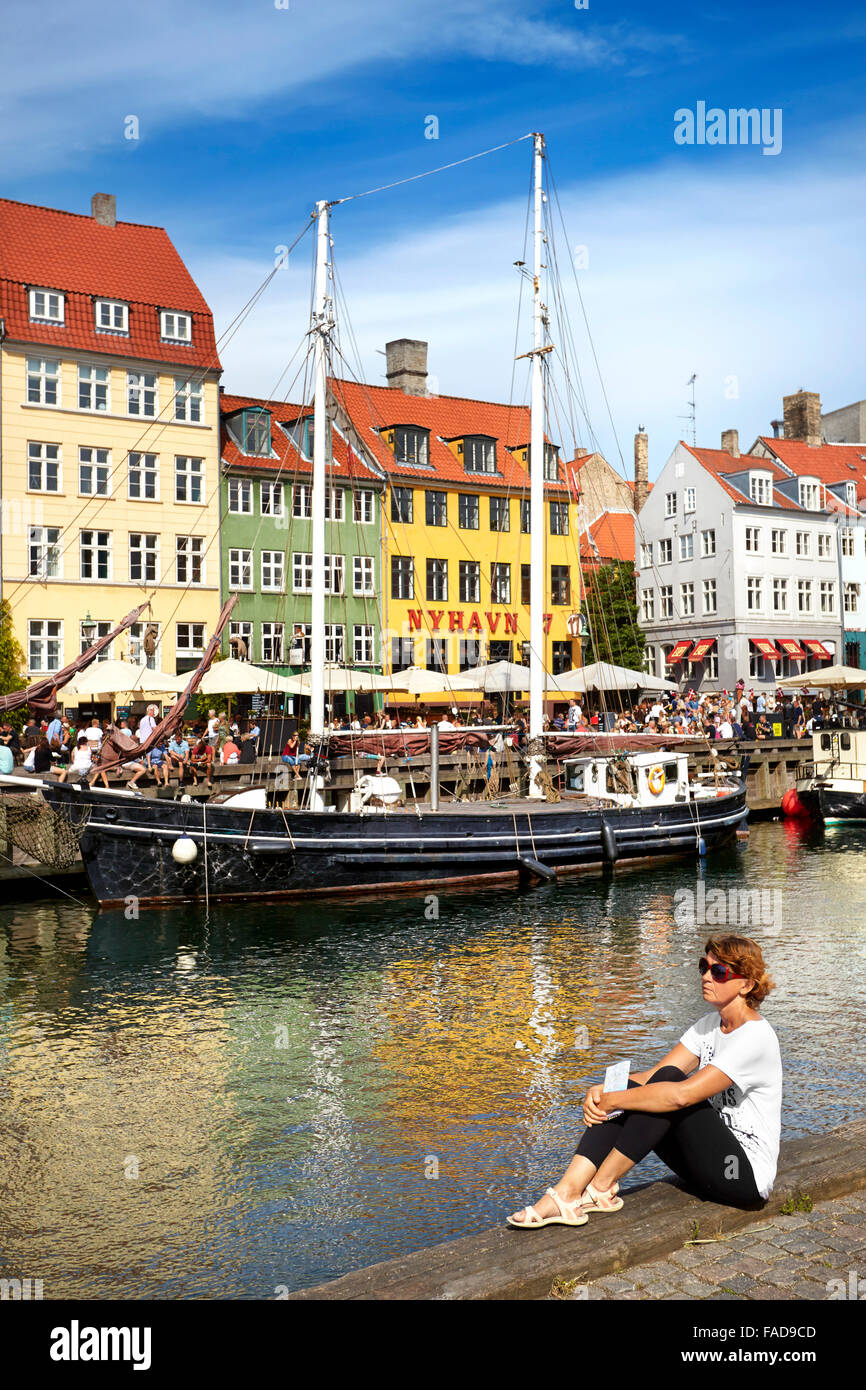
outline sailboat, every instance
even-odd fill
[[[42,782],[41,793],[56,813],[86,823],[81,834],[81,853],[93,892],[103,906],[150,905],[258,899],[304,899],[312,895],[373,894],[526,879],[537,882],[587,868],[706,853],[730,840],[747,815],[745,785],[737,776],[717,776],[712,784],[689,781],[688,756],[670,736],[581,736],[574,759],[566,762],[566,790],[554,800],[545,794],[551,780],[545,774],[543,630],[544,616],[544,469],[530,468],[530,615],[528,796],[503,795],[495,802],[439,802],[438,751],[469,736],[431,729],[431,800],[403,805],[380,784],[370,796],[370,779],[361,778],[348,805],[331,802],[319,756],[309,767],[305,805],[290,809],[275,783],[247,789],[219,804],[151,799],[132,793]],[[312,326],[315,370],[312,499],[312,600],[309,734],[323,756],[328,743],[325,721],[325,552],[328,341],[335,325],[328,285],[331,204],[321,200],[315,211],[317,249]],[[548,352],[542,296],[544,136],[535,133],[533,323],[531,413],[531,458],[543,459],[545,442],[543,360]],[[165,736],[179,719],[195,679],[152,737]]]

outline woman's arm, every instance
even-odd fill
[[[658,1063],[643,1072],[630,1073],[630,1079],[644,1086],[657,1071],[666,1066],[676,1066],[687,1076],[699,1066],[699,1058],[692,1053],[680,1042]]]
[[[724,1091],[734,1084],[729,1077],[717,1067],[709,1065],[681,1082],[663,1082],[619,1092],[602,1092],[597,1108],[605,1112],[620,1109],[628,1111],[636,1110],[648,1113],[667,1113],[698,1103]]]

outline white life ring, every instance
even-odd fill
[[[656,796],[660,795],[665,785],[665,774],[662,765],[656,765],[650,769],[648,776],[648,784],[650,792]]]

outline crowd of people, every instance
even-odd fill
[[[0,772],[11,773],[17,767],[40,776],[55,775],[60,782],[70,780],[109,783],[100,758],[104,743],[115,734],[120,735],[115,745],[134,752],[135,744],[146,744],[159,726],[159,709],[151,704],[144,715],[112,721],[95,717],[74,722],[65,715],[57,714],[49,721],[29,717],[20,733],[8,722],[0,726]],[[158,786],[168,786],[173,775],[181,785],[189,778],[195,786],[201,782],[212,788],[214,764],[252,763],[256,759],[261,730],[254,716],[242,732],[237,720],[211,709],[206,721],[180,721],[169,736],[146,748],[140,757],[132,757],[124,765],[132,774],[128,786],[137,792],[139,781],[150,775]]]

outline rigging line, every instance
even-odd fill
[[[55,883],[41,876],[27,866],[22,864],[15,865],[12,857],[8,856],[4,853],[0,852],[0,856],[15,868],[23,869],[33,877],[46,886],[54,889],[65,896],[78,905],[84,907],[90,905],[72,895]]]
[[[431,170],[427,171],[352,195],[331,201],[330,206],[337,206],[361,198],[392,189],[437,173],[446,171],[504,149],[534,137],[531,132],[515,139]]]

